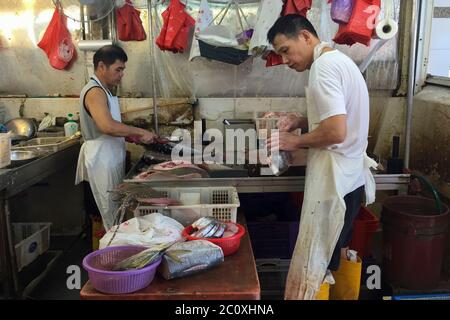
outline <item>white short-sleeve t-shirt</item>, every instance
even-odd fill
[[[362,157],[366,151],[368,143],[369,121],[369,95],[366,83],[359,69],[353,61],[344,54],[336,50],[333,50],[322,54],[313,64],[310,71],[309,82],[310,91],[314,99],[319,117],[319,122],[331,117],[339,115],[347,115],[347,135],[343,143],[327,147],[332,151],[353,159]],[[364,178],[362,174],[359,185],[355,186],[356,189],[364,184]]]

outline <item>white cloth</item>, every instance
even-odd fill
[[[257,20],[252,37],[250,41],[249,50],[249,55],[256,55],[261,53],[266,50],[271,50],[272,48],[267,39],[267,34],[269,30],[280,16],[282,9],[283,5],[283,1],[279,0],[262,0],[258,9]]]
[[[358,158],[349,158],[335,151],[327,148],[319,149],[310,148],[308,155],[304,201],[302,209],[299,232],[286,283],[285,299],[292,300],[313,300],[323,282],[336,245],[343,227],[346,208],[344,196],[356,189],[352,189],[362,175],[366,178],[366,198],[370,204],[375,200],[375,182],[369,168],[377,166],[376,162],[367,157],[364,149]],[[316,96],[312,94],[310,89],[306,88],[308,121],[311,133],[320,123],[320,109],[317,105]],[[313,81],[310,85],[317,85]],[[367,132],[363,138],[367,139]]]
[[[192,61],[196,57],[200,57],[200,50],[198,41],[196,36],[199,32],[203,30],[211,24],[213,20],[213,14],[210,8],[207,0],[201,0],[199,7],[198,15],[196,21],[191,46],[189,61]]]
[[[118,205],[111,199],[111,195],[109,191],[113,190],[115,186],[121,183],[125,174],[125,141],[123,137],[115,137],[105,134],[96,139],[86,141],[81,147],[78,161],[75,185],[83,181],[88,181],[89,183],[98,208],[101,214],[105,230],[109,230],[114,225],[115,215],[114,215]],[[101,83],[95,75],[93,77],[105,92],[108,98],[108,102],[112,118],[117,121],[121,122],[120,108],[118,98],[114,96],[105,88],[101,84]]]

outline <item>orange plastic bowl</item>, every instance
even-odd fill
[[[235,223],[238,228],[238,232],[233,236],[225,238],[199,238],[191,236],[190,235],[193,231],[194,228],[191,226],[186,227],[182,232],[182,236],[189,241],[194,240],[206,240],[211,242],[221,247],[225,257],[234,253],[239,249],[240,245],[241,239],[245,234],[245,229],[242,225]]]

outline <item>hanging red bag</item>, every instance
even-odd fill
[[[67,28],[67,18],[64,14],[61,8],[56,8],[49,24],[41,40],[38,45],[47,55],[51,66],[57,69],[64,69],[70,65],[70,62],[76,58],[76,51],[73,44],[69,30]]]
[[[375,21],[377,20],[380,10],[381,0],[359,0],[355,1],[353,11],[350,19],[347,24],[341,24],[334,40],[338,44],[345,44],[350,46],[356,43],[361,43],[367,46],[370,45],[371,38],[376,25]]]
[[[266,62],[266,67],[270,67],[284,64],[282,57],[274,52],[275,51],[270,51],[265,58]]]
[[[285,2],[283,10],[281,16],[284,16],[290,14],[298,14],[303,16],[306,17],[307,13],[311,8],[312,4],[312,0],[285,0]]]
[[[116,16],[118,35],[120,40],[125,41],[131,41],[133,40],[138,41],[142,41],[146,39],[146,34],[144,29],[142,25],[142,21],[140,17],[140,11],[134,8],[131,1],[127,0],[125,4],[120,8],[116,10]]]
[[[157,39],[156,38],[156,43],[161,50],[167,50],[175,53],[184,51],[188,45],[188,39],[190,28],[195,25],[195,20],[188,14],[184,10],[186,6],[178,0],[171,0],[167,9],[162,13],[163,21],[163,26]]]

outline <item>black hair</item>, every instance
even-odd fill
[[[124,50],[120,47],[116,45],[106,45],[97,50],[94,55],[93,60],[94,65],[94,69],[97,69],[97,67],[100,61],[101,61],[108,67],[116,62],[116,60],[119,60],[123,62],[127,62],[128,58]]]
[[[286,36],[288,38],[292,38],[297,37],[300,31],[304,30],[308,31],[317,38],[319,38],[317,33],[314,27],[309,20],[301,15],[295,14],[289,14],[278,19],[268,32],[267,37],[268,41],[272,44],[277,34],[281,34]]]

